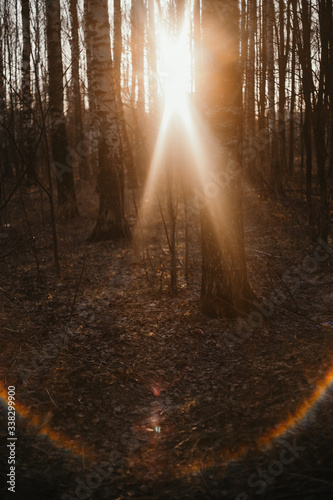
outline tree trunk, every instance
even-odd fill
[[[328,94],[329,104],[329,118],[330,122],[329,127],[329,161],[328,178],[332,183],[333,175],[333,11],[332,0],[328,0],[327,2],[328,16],[327,14],[328,20],[329,46],[328,61],[327,74],[326,72]]]
[[[86,53],[87,76],[89,108],[89,130],[90,154],[90,160],[91,170],[94,176],[97,176],[98,164],[98,138],[99,134],[98,130],[97,115],[95,96],[93,90],[92,72],[93,60],[91,42],[91,31],[88,0],[84,0],[84,37]]]
[[[90,76],[93,87],[99,121],[99,133],[98,156],[99,168],[98,183],[100,198],[99,211],[96,225],[89,241],[97,241],[111,239],[116,239],[129,235],[128,228],[124,212],[124,181],[121,143],[117,111],[117,106],[111,55],[109,13],[108,13],[108,0],[88,0],[88,10],[90,29],[92,57],[91,66],[92,73]]]
[[[23,141],[23,155],[25,159],[25,167],[27,171],[28,180],[32,181],[35,176],[34,153],[33,145],[34,141],[33,125],[31,81],[30,74],[31,70],[30,61],[31,50],[30,29],[29,0],[21,0],[22,12],[23,49],[22,52],[22,107],[23,111],[22,115],[23,121],[22,131]]]
[[[275,104],[275,79],[274,70],[275,66],[274,41],[274,4],[273,0],[267,0],[266,9],[263,11],[266,13],[267,39],[267,64],[268,102],[268,123],[270,138],[270,178],[274,193],[278,193],[279,177],[279,168],[276,144]]]
[[[84,139],[83,132],[80,86],[79,67],[80,55],[78,29],[77,0],[70,0],[71,35],[72,79],[72,84],[74,104],[75,148],[76,152],[80,150]],[[89,170],[87,160],[88,159],[84,158],[79,162],[79,171],[81,179],[88,179],[89,175]]]
[[[266,90],[267,62],[267,40],[266,36],[267,22],[267,16],[265,12],[266,8],[266,0],[262,0],[261,5],[260,47],[260,82],[259,86],[260,90],[259,107],[259,129],[261,134],[267,128],[266,111]],[[263,167],[262,168],[266,165],[267,149],[264,144],[260,149],[260,162]]]
[[[329,32],[330,26],[329,17],[332,16],[332,10],[326,1],[319,4],[319,21],[321,45],[320,71],[319,76],[319,81],[317,97],[314,107],[313,117],[314,121],[313,125],[316,154],[318,176],[320,192],[319,215],[318,219],[319,235],[323,240],[327,242],[329,230],[329,205],[327,197],[326,161],[327,157],[326,140],[327,108],[328,100],[326,96],[329,92],[327,85],[331,76],[327,74],[329,69],[329,46],[331,33]]]
[[[3,26],[4,30],[4,39],[6,56],[6,63],[3,69],[6,82],[10,82],[7,87],[12,87],[14,90],[9,92],[9,100],[7,108],[7,120],[6,129],[8,140],[8,154],[9,158],[8,167],[9,165],[8,174],[11,176],[15,174],[18,179],[20,175],[20,169],[17,151],[16,148],[11,147],[10,137],[15,138],[19,133],[18,129],[17,108],[17,98],[18,92],[15,91],[18,89],[17,84],[18,82],[17,77],[18,63],[17,58],[18,36],[18,22],[17,22],[15,27],[12,27],[10,23],[10,11],[15,9],[16,19],[18,21],[17,12],[19,3],[16,2],[15,7],[8,0],[4,0],[4,8],[3,18],[4,22]]]
[[[291,74],[291,86],[290,109],[289,132],[289,150],[288,169],[290,174],[294,173],[293,172],[294,156],[294,121],[295,99],[295,91],[296,69],[296,27],[292,27],[292,46],[291,51],[292,51]],[[290,17],[292,13],[290,4]]]
[[[255,134],[255,39],[257,14],[256,7],[256,0],[249,0],[248,5],[248,52],[246,72],[246,88],[245,119],[245,123],[247,134],[252,138]]]
[[[176,0],[176,8],[177,28],[177,33],[180,33],[184,21],[185,13],[185,0]]]
[[[149,72],[150,78],[149,82],[150,88],[149,92],[150,100],[150,112],[153,116],[153,120],[156,116],[157,106],[158,105],[157,86],[157,78],[158,80],[157,71],[156,46],[155,23],[155,5],[154,0],[148,0],[148,7],[149,29],[149,47],[150,65]]]
[[[140,124],[141,122],[144,126],[145,116],[145,99],[144,76],[144,41],[145,19],[145,6],[142,0],[134,0],[131,7],[135,9],[134,20],[135,18],[135,27],[134,25],[135,35],[136,65],[137,91],[137,110]]]
[[[146,14],[143,0],[132,0],[131,9],[131,40],[132,62],[132,80],[131,97],[135,123],[134,134],[134,149],[137,160],[137,164],[140,168],[141,172],[145,176],[147,172],[147,162],[145,146],[146,121],[145,112],[145,99],[144,76],[144,38],[145,18]]]
[[[246,58],[245,79],[245,102],[243,108],[244,109],[243,138],[251,148],[255,142],[256,132],[255,101],[255,37],[257,26],[257,4],[256,0],[249,0],[248,3],[247,28],[247,42],[248,54],[242,54],[242,56]],[[251,160],[244,158],[246,162],[247,173],[254,183],[258,182],[258,178],[256,166],[256,158],[251,158]]]
[[[311,131],[312,113],[311,96],[313,89],[313,84],[311,58],[311,42],[310,38],[311,24],[309,13],[309,5],[307,0],[302,0],[302,8],[301,12],[302,24],[302,38],[297,22],[297,0],[293,0],[294,24],[294,29],[297,29],[298,52],[302,71],[302,83],[305,106],[303,132],[303,137],[306,154],[306,187],[307,213],[310,232],[311,237],[314,237],[314,219],[312,203],[312,135]]]
[[[211,200],[201,211],[202,255],[202,275],[201,302],[202,310],[205,314],[215,316],[233,316],[241,314],[250,309],[253,294],[248,283],[244,244],[240,169],[237,151],[241,130],[241,80],[239,50],[239,12],[237,0],[225,1],[217,1],[213,4],[208,0],[202,2],[203,49],[205,53],[205,67],[200,69],[205,73],[205,106],[210,127],[217,143],[218,149],[224,149],[224,154],[217,158],[216,172],[224,175],[225,179],[218,197]]]
[[[283,175],[286,170],[287,157],[286,154],[286,125],[285,116],[286,94],[286,74],[289,51],[290,35],[290,23],[289,8],[286,9],[285,0],[279,0],[279,109],[278,126],[279,148],[279,159],[278,170],[276,173],[276,193],[278,197],[283,196]],[[285,36],[285,30],[287,30],[287,39]],[[284,21],[287,15],[287,23]]]
[[[131,189],[137,187],[137,180],[135,167],[132,148],[129,140],[123,106],[122,100],[121,83],[121,66],[122,44],[122,29],[121,24],[122,20],[121,9],[121,4],[120,0],[114,0],[114,47],[113,51],[114,57],[113,63],[114,73],[114,82],[117,101],[123,150],[125,160],[126,158],[128,185]]]
[[[196,102],[199,94],[200,96],[200,72],[201,50],[201,24],[200,13],[201,15],[200,8],[200,0],[194,0],[193,26],[194,44],[194,75],[195,95]]]
[[[6,97],[6,93],[4,77],[3,68],[3,45],[2,43],[3,37],[1,20],[0,22],[0,154],[1,152],[0,161],[0,204],[2,204],[4,197],[4,189],[3,182],[9,173],[9,167],[8,148],[6,130],[7,126],[7,122]],[[2,217],[1,213],[0,217]]]
[[[241,19],[240,33],[241,49],[241,64],[242,86],[246,87],[246,70],[247,66],[248,48],[248,33],[247,10],[247,0],[241,0],[241,15],[240,13]]]
[[[46,0],[47,41],[49,80],[49,104],[51,120],[51,135],[53,164],[52,166],[56,174],[58,198],[58,204],[64,216],[72,216],[78,214],[74,185],[73,168],[67,164],[67,157],[69,150],[66,132],[66,128],[63,101],[63,76],[61,42],[61,33],[60,4],[58,0]]]

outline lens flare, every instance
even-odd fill
[[[333,383],[333,365],[324,377],[319,381],[310,396],[304,400],[295,412],[258,438],[253,446],[242,446],[233,452],[228,449],[221,450],[220,455],[220,462],[226,466],[234,462],[238,462],[245,458],[248,453],[252,451],[262,452],[270,449],[276,440],[283,438],[289,432],[295,432],[298,426],[305,423],[311,414],[316,408],[319,403],[324,399],[328,391],[331,387]],[[204,464],[193,462],[183,468],[180,475],[182,477],[198,470],[204,470],[217,465],[214,461],[210,461]]]
[[[278,438],[283,438],[288,432],[297,430],[297,426],[306,422],[306,420],[316,408],[316,407],[325,397],[333,382],[333,364],[324,377],[318,381],[311,395],[303,401],[296,411],[257,439],[255,444],[251,446],[243,445],[233,452],[227,448],[222,449],[219,455],[220,459],[220,463],[227,467],[230,463],[243,460],[250,451],[255,451],[259,452],[268,450]],[[30,409],[16,401],[15,407],[17,415],[26,421],[27,425],[36,430],[36,434],[43,435],[49,438],[53,445],[79,456],[83,456],[83,449],[82,445],[67,437],[59,432],[54,430],[47,425],[43,425],[43,418],[34,414]],[[146,432],[153,433],[156,437],[160,434],[174,434],[175,430],[174,426],[163,425],[158,412],[156,407],[151,415],[138,424],[133,424],[134,435],[137,432]],[[187,475],[192,474],[196,471],[207,469],[216,465],[216,461],[208,460],[203,465],[202,461],[198,462],[193,461],[182,467],[176,473],[176,477],[183,477]],[[0,381],[0,403],[7,407],[8,402],[7,395],[7,390],[4,385]],[[85,445],[84,450],[84,456],[92,461],[96,459],[95,455]],[[154,450],[156,446],[156,442],[154,437]]]
[[[71,439],[64,434],[51,428],[46,422],[50,419],[49,418],[34,414],[32,410],[15,400],[15,412],[17,416],[23,419],[28,427],[35,431],[35,434],[47,437],[55,446],[78,456],[83,456],[90,460],[94,460],[94,453],[88,449],[88,446],[84,446],[75,440]],[[0,382],[0,402],[2,405],[7,407],[8,401],[7,394],[7,390],[4,385]]]

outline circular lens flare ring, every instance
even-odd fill
[[[300,423],[304,421],[315,408],[325,397],[328,390],[332,387],[333,381],[333,364],[329,369],[324,377],[317,382],[311,395],[303,401],[290,417],[276,425],[261,436],[257,438],[255,447],[257,451],[265,451],[271,447],[276,440],[284,436],[289,431],[295,430]],[[76,443],[48,426],[41,426],[41,417],[34,414],[33,411],[16,401],[16,412],[18,416],[26,420],[29,425],[37,430],[36,434],[46,435],[56,447],[64,449],[82,457],[82,452],[83,448],[82,443]],[[227,449],[222,450],[220,458],[226,466],[233,461],[239,461],[243,459],[250,450],[255,448],[248,446],[241,446],[237,451],[231,451]],[[202,470],[214,465],[213,461],[204,464],[192,462],[181,468],[178,472],[177,477],[182,477],[189,474],[193,474],[197,470]],[[8,406],[7,390],[1,381],[0,383],[0,404]],[[154,413],[150,422],[153,431],[157,434],[161,433],[162,429],[160,423]],[[87,454],[85,446],[85,455],[91,461],[95,461],[95,454],[91,451]]]

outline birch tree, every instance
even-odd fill
[[[129,232],[124,211],[124,179],[122,153],[117,107],[112,61],[111,57],[110,26],[107,0],[87,0],[89,24],[89,32],[92,56],[90,71],[90,79],[95,99],[99,130],[98,157],[98,187],[100,197],[98,219],[89,241],[97,241],[109,239],[117,239],[121,237],[128,236]]]

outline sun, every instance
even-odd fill
[[[186,26],[184,25],[180,33],[177,37],[170,35],[163,26],[159,29],[158,46],[158,51],[159,55],[158,62],[159,70],[158,70],[161,89],[164,101],[165,112],[169,115],[178,114],[183,114],[186,110],[189,90],[191,82],[191,59]]]
[[[190,144],[197,147],[200,141],[195,133],[195,127],[192,122],[192,109],[190,95],[193,80],[192,63],[193,56],[190,49],[190,31],[188,22],[184,22],[182,29],[178,30],[178,35],[167,26],[160,19],[156,24],[156,40],[157,72],[158,89],[162,104],[157,136],[155,140],[154,149],[141,203],[139,221],[135,230],[135,237],[139,242],[142,237],[145,224],[149,219],[152,209],[152,201],[159,188],[159,181],[162,177],[165,161],[165,155],[171,144],[171,138],[177,136],[177,143],[182,143],[182,147],[188,148]],[[195,165],[200,161],[201,156],[196,154]],[[174,136],[170,135],[170,131],[174,132]]]

